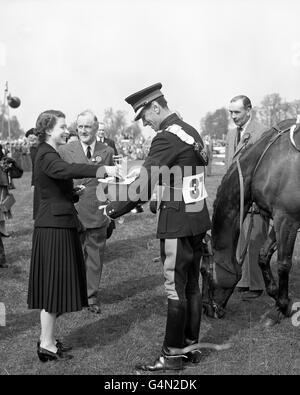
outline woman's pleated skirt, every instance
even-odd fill
[[[28,309],[44,309],[49,313],[62,313],[78,311],[88,306],[86,274],[82,249],[77,230],[72,228],[35,228],[33,235],[30,273],[28,293]]]

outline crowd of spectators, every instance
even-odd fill
[[[145,137],[141,135],[135,138],[127,135],[117,135],[115,139],[115,143],[119,153],[120,154],[127,157],[132,160],[144,160],[149,152],[151,142],[151,138],[145,139]]]
[[[0,141],[1,146],[2,145],[4,154],[9,156],[13,158],[17,163],[17,165],[23,169],[23,171],[31,171],[32,167],[30,155],[30,145],[28,140],[25,137],[22,139],[7,141]]]
[[[151,138],[145,139],[144,136],[139,136],[135,138],[130,136],[122,135],[117,135],[114,140],[118,151],[121,155],[125,156],[132,160],[144,160],[147,155],[148,154],[151,142]],[[11,140],[11,142],[5,141],[0,141],[1,146],[2,145],[5,155],[9,154],[25,172],[27,171],[31,171],[32,167],[30,156],[30,145],[27,139],[24,137],[23,139]]]

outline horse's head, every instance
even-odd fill
[[[203,286],[202,286],[204,310],[207,315],[216,318],[222,318],[225,314],[225,308],[228,301],[233,292],[236,285],[241,277],[241,267],[237,262],[236,258],[231,255],[226,251],[213,251],[209,256],[208,264],[204,256],[201,270],[203,281]]]

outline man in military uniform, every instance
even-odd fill
[[[115,201],[108,204],[105,211],[109,217],[114,219],[130,211],[142,201],[149,200],[156,182],[163,183],[163,176],[159,169],[175,169],[174,174],[164,183],[166,195],[163,195],[160,205],[157,236],[160,240],[160,247],[165,279],[165,289],[168,299],[167,320],[164,340],[161,353],[153,364],[141,364],[136,367],[143,371],[178,370],[183,369],[183,362],[200,363],[200,351],[196,349],[186,352],[185,347],[197,344],[199,335],[202,305],[202,299],[199,287],[199,269],[202,252],[202,239],[211,225],[205,199],[203,179],[203,166],[207,164],[207,159],[200,136],[197,131],[169,110],[167,103],[161,91],[162,84],[158,83],[125,98],[126,102],[133,106],[136,114],[135,120],[141,119],[144,126],[149,126],[157,133],[152,142],[149,153],[135,182],[139,184],[140,198],[131,198],[126,201]]]

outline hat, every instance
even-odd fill
[[[35,131],[37,130],[34,128],[29,129],[25,134],[25,137],[28,138],[30,134],[31,135],[36,135]]]
[[[162,93],[160,90],[162,88],[162,84],[161,83],[157,83],[153,85],[152,85],[137,92],[125,98],[125,101],[132,106],[136,114],[135,119],[136,122],[139,118],[140,119],[143,108],[150,103],[156,99],[164,95]]]

